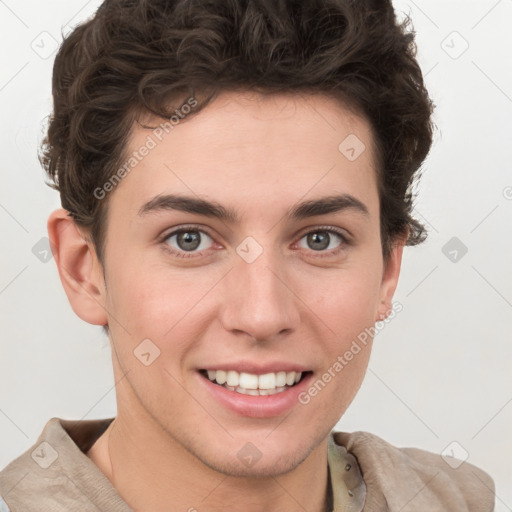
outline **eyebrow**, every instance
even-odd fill
[[[239,215],[236,210],[225,207],[214,201],[207,201],[199,198],[170,194],[156,196],[141,207],[137,215],[141,216],[162,211],[173,210],[191,213],[235,223],[239,221]],[[365,217],[369,216],[368,208],[360,200],[349,194],[342,194],[302,202],[296,205],[285,214],[289,220],[300,220],[311,217],[344,211],[349,211],[357,213]]]

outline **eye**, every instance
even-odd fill
[[[183,227],[170,233],[162,240],[168,247],[171,253],[179,257],[193,257],[195,254],[208,249],[213,240],[205,231],[192,227]]]
[[[205,231],[193,226],[184,226],[168,234],[161,240],[165,245],[166,250],[170,251],[172,255],[183,258],[199,257],[201,252],[211,249],[213,240],[211,236]],[[336,254],[345,249],[350,242],[341,230],[331,227],[320,227],[306,233],[300,238],[299,246],[321,254],[318,256],[328,256]],[[306,246],[301,243],[304,239]]]
[[[340,230],[330,227],[328,228],[318,228],[303,235],[300,241],[305,240],[306,246],[299,244],[302,248],[310,249],[314,251],[329,255],[335,254],[343,250],[348,243],[348,239]]]

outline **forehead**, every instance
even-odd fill
[[[136,208],[159,194],[178,193],[213,199],[224,197],[248,206],[248,199],[259,204],[262,214],[270,207],[285,203],[292,204],[302,198],[338,193],[351,193],[366,203],[375,202],[376,176],[372,128],[367,121],[336,99],[322,95],[286,94],[263,96],[256,93],[230,92],[222,94],[197,114],[186,116],[168,130],[162,130],[159,124],[166,121],[151,119],[151,129],[135,125],[126,149],[126,160],[141,152],[145,153],[129,171],[113,195]]]

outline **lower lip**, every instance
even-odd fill
[[[279,393],[272,395],[255,396],[242,394],[232,391],[212,382],[208,378],[197,372],[199,378],[201,383],[206,389],[221,405],[234,412],[243,416],[257,418],[266,418],[275,417],[281,415],[289,410],[299,403],[298,395],[305,390],[308,386],[313,374],[309,373],[297,384]]]

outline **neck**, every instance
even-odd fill
[[[100,468],[126,503],[135,511],[150,510],[155,512],[188,511],[215,512],[229,510],[235,512],[302,512],[306,510],[314,512],[325,512],[327,505],[328,478],[327,463],[327,439],[314,449],[304,461],[289,472],[275,476],[242,477],[221,473],[207,466],[175,440],[147,416],[129,415],[125,417],[119,414],[87,454]]]

